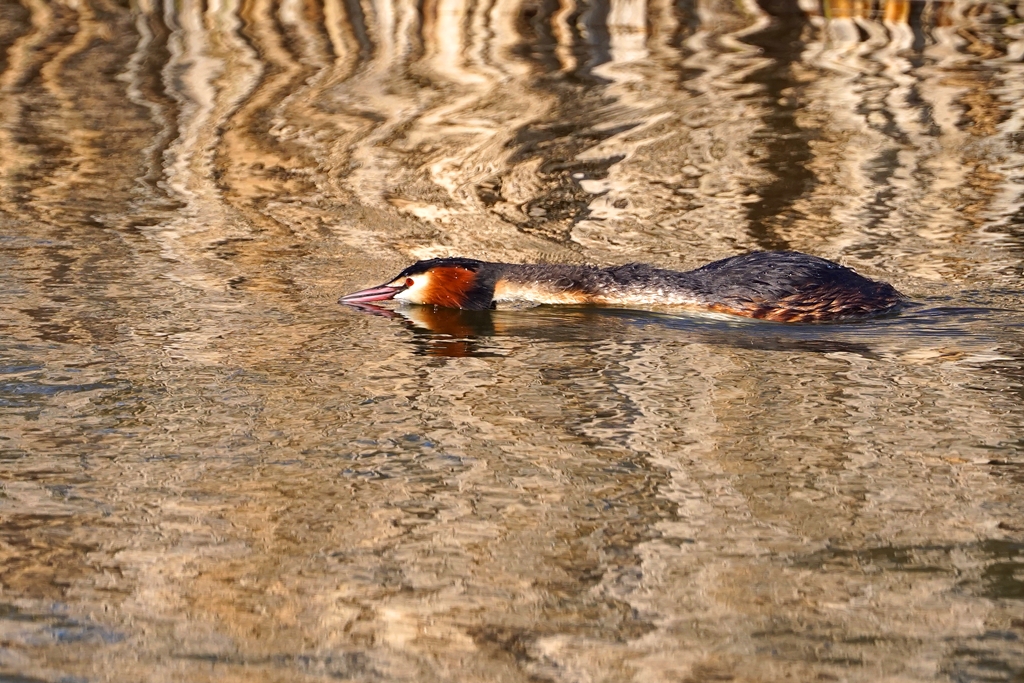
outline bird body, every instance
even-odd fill
[[[896,309],[905,298],[888,283],[871,280],[838,263],[797,252],[778,252],[753,252],[716,261],[691,271],[680,272],[637,263],[608,267],[551,264],[513,264],[488,262],[462,258],[441,258],[417,262],[386,284],[344,296],[339,302],[353,304],[392,299],[413,303],[474,310],[493,308],[499,302],[530,302],[539,304],[612,305],[635,307],[668,306],[689,310],[722,313],[783,322],[822,322],[876,315]]]

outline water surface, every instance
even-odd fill
[[[0,678],[22,681],[1021,681],[1024,669],[1024,9],[1018,2],[550,1],[131,2],[0,2]],[[899,315],[843,325],[789,325],[609,308],[541,308],[474,312],[339,307],[338,295],[383,281],[416,258],[453,254],[493,260],[652,264],[684,269],[750,249],[796,249],[838,260],[906,292],[914,302]]]

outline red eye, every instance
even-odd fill
[[[405,282],[405,287],[408,288],[412,287],[415,281],[411,278],[407,278]]]

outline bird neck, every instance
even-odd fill
[[[543,304],[578,304],[595,303],[594,288],[589,281],[599,269],[593,267],[581,266],[536,264],[500,264],[494,286],[493,299],[497,302],[509,302],[522,301]]]

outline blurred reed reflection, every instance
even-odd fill
[[[748,248],[800,248],[854,259],[860,264],[937,280],[986,260],[946,246],[981,228],[1018,251],[1020,90],[1018,8],[1014,3],[828,3],[819,7],[784,1],[727,5],[710,3],[534,3],[519,0],[489,4],[342,3],[140,4],[130,12],[108,5],[6,5],[2,210],[10,217],[138,230],[180,268],[176,275],[200,287],[244,286],[288,294],[294,284],[282,255],[329,235],[378,258],[460,252],[491,257],[508,252],[606,260],[640,253],[670,263]],[[931,259],[902,258],[900,250],[930,253]],[[132,210],[111,210],[111,200]]]
[[[720,680],[1019,681],[1023,670],[1024,305],[1024,5],[1017,0],[884,1],[746,0],[176,0],[0,0],[0,677],[13,680],[694,681]],[[456,255],[511,262],[650,263],[679,270],[756,248],[793,248],[838,260],[895,285],[919,304],[900,316],[854,325],[789,327],[611,309],[537,309],[474,313],[420,308],[356,312],[333,304],[337,297],[421,257]]]

